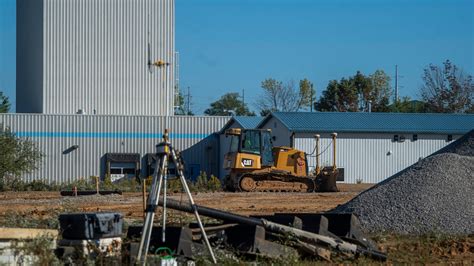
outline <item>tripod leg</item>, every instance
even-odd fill
[[[192,195],[186,182],[180,162],[174,149],[172,147],[170,150],[171,156],[175,164],[176,169],[179,177],[181,181],[183,187],[188,196],[191,205],[193,209],[194,214],[200,228],[202,236],[204,239],[205,243],[212,258],[214,264],[218,263],[217,262],[211,246],[208,239],[207,235],[205,231],[201,220],[196,206],[192,197]]]
[[[153,222],[157,205],[158,204],[159,196],[168,159],[165,153],[157,162],[155,169],[155,174],[151,191],[148,197],[148,203],[146,211],[146,215],[144,225],[142,231],[142,235],[139,247],[138,258],[143,266],[146,264],[146,260],[147,254],[149,247],[151,235],[153,227]]]
[[[165,174],[163,180],[163,202],[162,221],[162,242],[164,243],[166,240],[166,214],[167,216],[166,210],[166,206],[167,194],[166,196],[167,190],[167,179],[166,168],[165,170]]]

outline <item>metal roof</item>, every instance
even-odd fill
[[[422,133],[455,134],[465,134],[474,128],[474,115],[464,114],[443,114],[409,113],[371,113],[349,112],[276,112],[267,116],[257,127],[262,127],[273,117],[282,122],[290,131],[297,132],[354,132],[400,133]]]
[[[220,132],[222,133],[231,126],[234,122],[238,124],[241,128],[246,129],[252,129],[257,128],[257,127],[264,118],[265,117],[251,116],[235,116],[231,118],[221,130]]]

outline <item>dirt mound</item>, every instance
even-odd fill
[[[459,234],[470,234],[474,233],[474,195],[474,150],[474,130],[467,135],[436,153],[398,173],[361,194],[346,204],[338,206],[333,212],[353,212],[358,215],[362,225],[369,231],[387,231],[401,233],[419,234],[432,233]]]

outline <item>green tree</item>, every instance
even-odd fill
[[[188,115],[193,116],[194,114],[191,109],[191,95],[186,95],[187,97],[184,96],[180,90],[178,94],[175,98],[175,115]]]
[[[407,113],[423,113],[427,112],[426,102],[415,100],[410,99],[410,97],[403,97],[402,99],[394,102],[393,104],[388,107],[390,112]]]
[[[335,80],[330,81],[325,91],[323,91],[322,95],[319,101],[318,101],[316,109],[319,111],[324,111],[353,112],[357,112],[359,108],[358,107],[358,91],[353,79],[348,79],[342,78],[339,82]]]
[[[4,95],[3,92],[0,91],[0,113],[8,113],[10,109],[11,105],[7,96]]]
[[[0,126],[0,177],[2,180],[7,177],[17,177],[24,173],[28,173],[36,169],[41,159],[42,154],[33,142],[27,139],[23,139],[15,136],[9,128],[5,128],[2,123]]]
[[[262,81],[261,86],[263,93],[256,104],[260,110],[260,115],[265,115],[269,113],[278,111],[289,112],[298,111],[311,105],[311,97],[315,97],[315,92],[313,88],[313,84],[308,80],[306,79],[300,80],[298,89],[297,89],[294,82],[290,81],[285,84],[281,81],[271,78],[269,78]]]
[[[255,113],[250,111],[247,106],[240,98],[239,93],[228,93],[223,95],[220,99],[210,104],[210,108],[206,109],[204,112],[205,114],[213,116],[227,116],[231,115],[244,116],[255,116]]]
[[[175,109],[174,114],[177,115],[194,115],[194,114],[190,107],[191,106],[190,98],[190,97],[185,98],[181,92],[180,91],[177,97],[176,95],[175,105]]]
[[[354,76],[347,78],[343,78],[339,81],[334,80],[330,81],[325,91],[323,91],[322,96],[317,104],[317,110],[322,111],[334,111],[347,112],[368,111],[370,101],[371,106],[371,111],[376,112],[389,112],[389,101],[391,93],[390,84],[390,79],[383,70],[378,70],[369,76],[365,76],[359,70]]]
[[[304,78],[303,80],[300,80],[299,85],[299,100],[298,109],[310,107],[312,110],[312,105],[315,101],[316,97],[316,92],[313,85],[308,79]]]
[[[424,84],[420,88],[422,98],[427,104],[428,111],[440,113],[472,113],[474,109],[473,105],[474,101],[474,83],[471,75],[466,74],[455,65],[448,60],[446,60],[442,67],[431,64],[424,69],[423,80]]]
[[[365,97],[366,102],[371,100],[372,110],[374,112],[390,112],[389,106],[390,98],[392,93],[390,85],[390,77],[382,70],[376,70],[373,74],[369,76],[371,84],[371,88],[369,94]]]

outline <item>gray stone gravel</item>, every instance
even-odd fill
[[[450,144],[436,152],[433,155],[444,153],[455,153],[460,155],[469,156],[474,156],[474,130],[472,130],[456,141]]]
[[[333,212],[353,212],[358,215],[362,225],[367,231],[377,232],[384,231],[406,234],[421,234],[432,233],[455,234],[474,234],[474,161],[473,152],[474,134],[470,132],[468,137],[461,139],[440,152],[432,155],[365,191],[349,202],[334,209]]]

